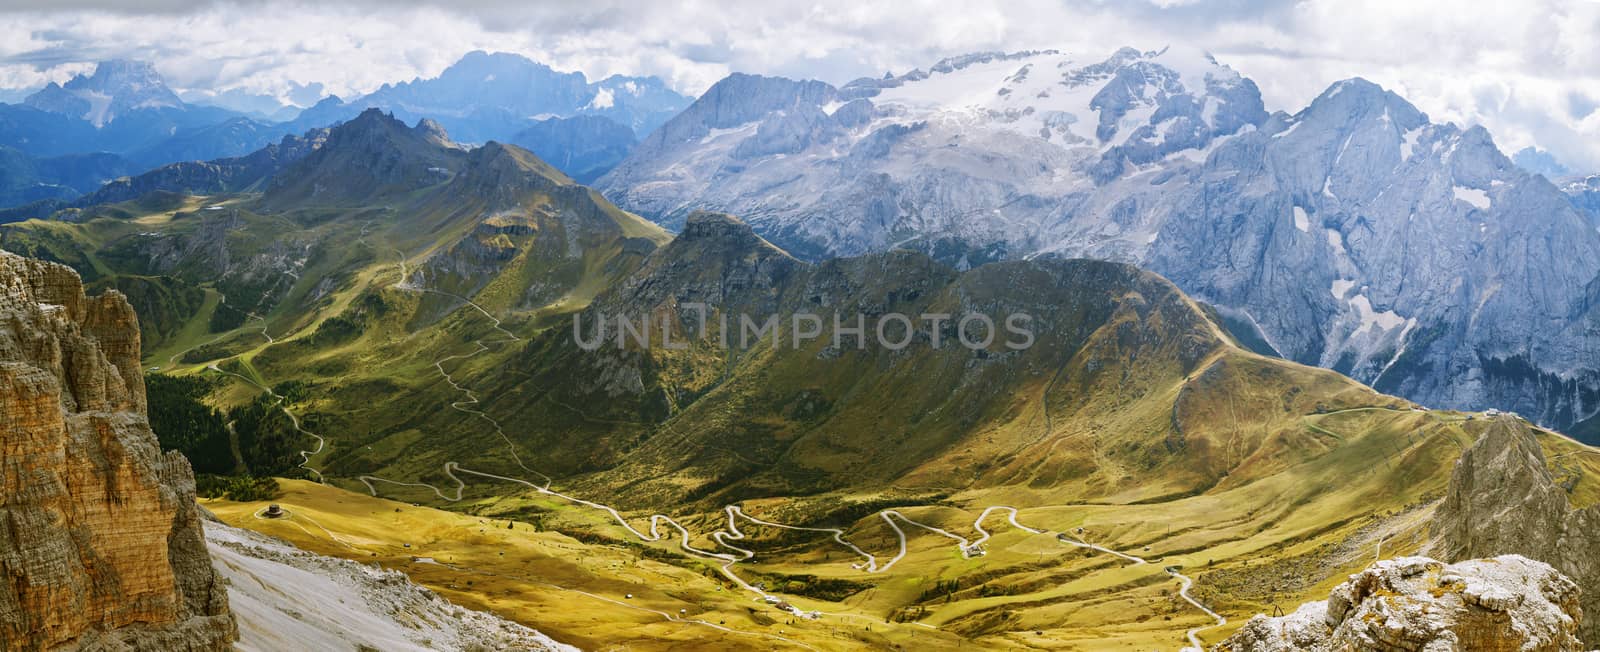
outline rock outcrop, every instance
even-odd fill
[[[1501,415],[1457,462],[1447,494],[1432,522],[1430,554],[1443,559],[1464,559],[1504,554],[1517,554],[1544,561],[1587,588],[1580,601],[1586,613],[1600,615],[1600,505],[1574,511],[1564,490],[1557,485],[1547,465],[1545,455],[1528,424],[1514,417]],[[1600,616],[1593,616],[1582,626],[1581,635],[1590,647],[1600,647]]]
[[[1308,603],[1290,615],[1279,617],[1256,616],[1215,649],[1227,652],[1350,652],[1399,650],[1429,652],[1468,650],[1476,652],[1576,652],[1586,649],[1576,635],[1581,616],[1578,585],[1546,564],[1513,555],[1448,564],[1420,556],[1381,561],[1336,587],[1327,601]]]
[[[0,650],[79,649],[219,650],[229,647],[237,629],[228,608],[225,587],[210,563],[194,498],[194,479],[188,462],[176,452],[162,453],[147,421],[137,321],[133,309],[118,292],[87,298],[78,274],[64,266],[27,259],[0,250]]]

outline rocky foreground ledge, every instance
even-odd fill
[[[490,614],[460,607],[410,580],[403,572],[310,553],[280,540],[209,519],[205,522],[206,538],[217,567],[228,583],[230,602],[239,624],[238,652],[275,652],[279,650],[377,650],[400,652],[516,650],[531,652],[578,652],[576,648],[559,643],[534,630]]]
[[[1580,652],[1586,649],[1577,636],[1582,617],[1579,586],[1544,563],[1513,555],[1448,564],[1421,556],[1380,561],[1334,589],[1328,600],[1305,604],[1292,614],[1279,617],[1256,616],[1214,649],[1226,652],[1353,652],[1401,650],[1427,652]]]

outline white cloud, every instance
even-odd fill
[[[327,92],[348,96],[372,90],[383,83],[433,75],[474,48],[517,52],[561,69],[580,70],[594,78],[615,74],[658,75],[680,91],[696,94],[733,70],[841,81],[928,65],[941,57],[985,49],[1061,48],[1091,60],[1124,45],[1150,49],[1177,42],[1205,48],[1258,82],[1271,109],[1297,110],[1334,80],[1363,76],[1396,91],[1439,120],[1485,125],[1508,152],[1536,143],[1575,167],[1600,170],[1600,39],[1600,3],[1577,0],[1532,0],[1520,3],[1350,0],[1233,0],[1205,3],[1191,1],[999,0],[864,2],[857,0],[649,3],[620,0],[483,0],[278,4],[214,4],[191,10],[174,3],[143,13],[121,10],[109,0],[35,0],[31,9],[0,12],[0,87],[33,86],[70,77],[95,59],[119,56],[151,60],[179,88],[231,89],[288,97],[300,83],[321,82]]]

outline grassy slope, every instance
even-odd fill
[[[887,625],[874,619],[790,623],[790,618],[716,579],[708,566],[657,562],[643,547],[586,543],[557,531],[578,526],[550,521],[541,531],[523,519],[510,530],[506,520],[437,510],[347,492],[305,481],[284,481],[285,495],[275,501],[291,514],[283,521],[253,518],[266,503],[205,502],[225,522],[287,539],[308,550],[402,569],[417,581],[468,607],[493,610],[584,649],[668,650],[673,649],[738,650],[799,649],[784,638],[820,649],[903,646],[939,650],[963,648],[955,636],[911,625]],[[682,609],[684,618],[707,621],[731,632],[701,624],[669,621],[662,613],[678,616]],[[421,556],[439,563],[413,562]]]

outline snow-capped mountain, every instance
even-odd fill
[[[921,248],[961,266],[1001,257],[1080,256],[1135,262],[1170,277],[1188,292],[1217,305],[1238,331],[1295,360],[1333,368],[1428,405],[1513,408],[1547,423],[1570,426],[1600,411],[1600,367],[1586,351],[1600,340],[1600,327],[1587,314],[1599,303],[1600,236],[1555,185],[1512,164],[1483,129],[1436,123],[1398,96],[1358,78],[1335,84],[1298,114],[1267,114],[1254,84],[1202,52],[1121,50],[1101,62],[1052,51],[972,55],[944,61],[930,69],[842,86],[734,74],[646,140],[598,185],[614,202],[672,227],[697,208],[742,215],[769,240],[812,258],[900,247]]]
[[[24,104],[37,109],[83,119],[100,128],[131,110],[167,108],[181,108],[185,105],[174,92],[167,87],[150,63],[124,60],[111,60],[99,63],[91,76],[79,74],[63,85],[53,82],[25,99]]]
[[[1196,159],[1213,140],[1267,119],[1254,84],[1202,54],[1144,53],[1126,48],[1105,61],[1084,64],[1061,52],[985,53],[951,59],[896,77],[858,80],[838,89],[822,83],[734,75],[718,83],[693,105],[647,140],[599,186],[622,203],[671,225],[698,207],[737,213],[790,249],[806,255],[854,254],[919,240],[934,240],[1021,255],[1064,244],[1066,203],[1133,168],[1153,164],[1183,152]]]

